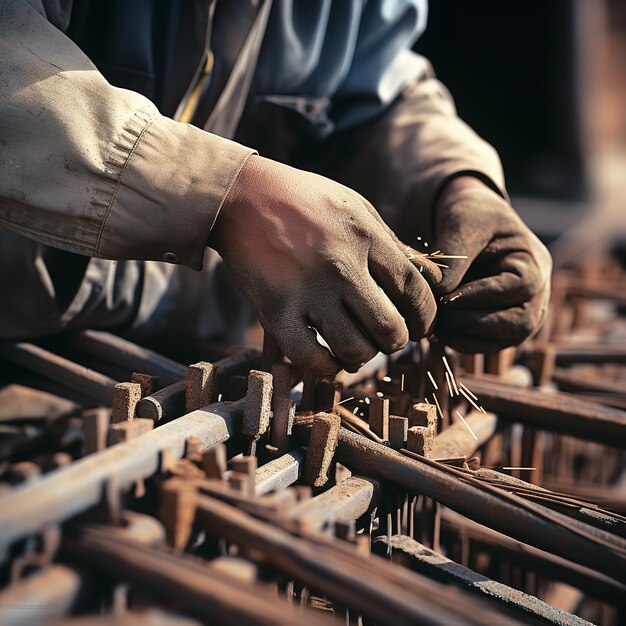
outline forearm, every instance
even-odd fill
[[[337,137],[331,151],[333,157],[327,160],[325,173],[356,189],[370,200],[400,237],[406,240],[417,235],[432,237],[431,214],[434,206],[446,187],[459,184],[459,180],[474,180],[491,188],[502,196],[506,195],[501,164],[496,152],[458,117],[451,98],[444,86],[429,74],[409,87],[383,117],[370,127],[361,129],[351,136]]]
[[[487,189],[495,193],[499,193],[493,187],[485,182],[485,180],[474,175],[460,174],[449,179],[444,183],[437,198],[434,208],[435,212],[438,206],[445,204],[448,199],[455,194],[465,190],[472,189],[483,190]]]
[[[0,0],[3,18],[0,24],[0,75],[4,76],[0,100],[2,155],[0,166],[0,223],[38,242],[81,254],[112,259],[139,259],[164,260],[200,268],[206,242],[223,200],[251,150],[237,144],[161,116],[154,105],[140,95],[110,86],[86,57],[69,39],[21,0]]]

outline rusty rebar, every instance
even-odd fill
[[[499,494],[474,485],[465,484],[433,462],[417,461],[387,447],[341,429],[337,451],[337,460],[360,474],[384,479],[410,492],[426,495],[474,520],[526,542],[592,568],[600,570],[619,579],[626,576],[626,558],[618,552],[597,544],[594,540],[595,536],[605,537],[602,531],[568,518],[560,514],[527,502],[510,494]]]
[[[541,429],[560,433],[611,446],[626,447],[626,412],[599,405],[556,392],[547,392],[535,389],[521,389],[482,378],[468,378],[464,381],[479,398],[482,405],[503,419],[519,422]]]

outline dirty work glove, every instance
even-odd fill
[[[435,294],[440,298],[436,332],[442,341],[463,352],[492,352],[505,347],[519,344],[534,332],[543,320],[550,296],[551,258],[546,248],[522,221],[510,204],[477,179],[471,179],[470,183],[466,180],[452,181],[435,210],[434,225],[435,238],[432,249],[447,255],[467,255],[467,259],[440,260],[450,268],[442,270],[443,278],[435,288]]]
[[[324,374],[332,374],[343,368],[353,371],[380,351],[390,353],[402,347],[410,337],[417,339],[428,334],[433,324],[437,307],[431,289],[418,268],[411,263],[373,208],[357,193],[326,178],[299,170],[259,156],[250,156],[224,202],[208,243],[220,253],[232,278],[251,301],[265,330],[274,337],[283,353],[298,366]],[[315,328],[332,350],[332,354],[318,342]]]

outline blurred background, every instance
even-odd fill
[[[435,0],[430,3],[428,29],[414,48],[431,60],[438,76],[453,94],[460,116],[496,147],[501,156],[514,205],[528,224],[550,245],[557,267],[579,259],[585,254],[619,250],[622,255],[626,250],[626,6],[625,0]]]

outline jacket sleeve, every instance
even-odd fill
[[[458,117],[451,95],[442,83],[438,81],[428,60],[412,51],[412,46],[426,26],[426,4],[424,0],[404,0],[394,4],[394,13],[386,9],[384,0],[367,6],[373,10],[362,17],[356,49],[348,76],[334,96],[334,109],[340,113],[337,123],[339,130],[328,142],[321,161],[323,172],[356,189],[371,201],[399,236],[429,235],[429,217],[439,192],[449,178],[465,173],[477,176],[502,195],[506,194],[501,162],[495,150]],[[367,112],[367,104],[373,113],[369,120],[359,123],[357,118]]]
[[[230,141],[160,115],[155,106],[139,94],[110,86],[86,56],[62,33],[23,0],[0,0],[0,224],[38,242],[80,254],[111,259],[144,259],[181,263],[200,270],[207,240],[226,193],[252,150]]]

